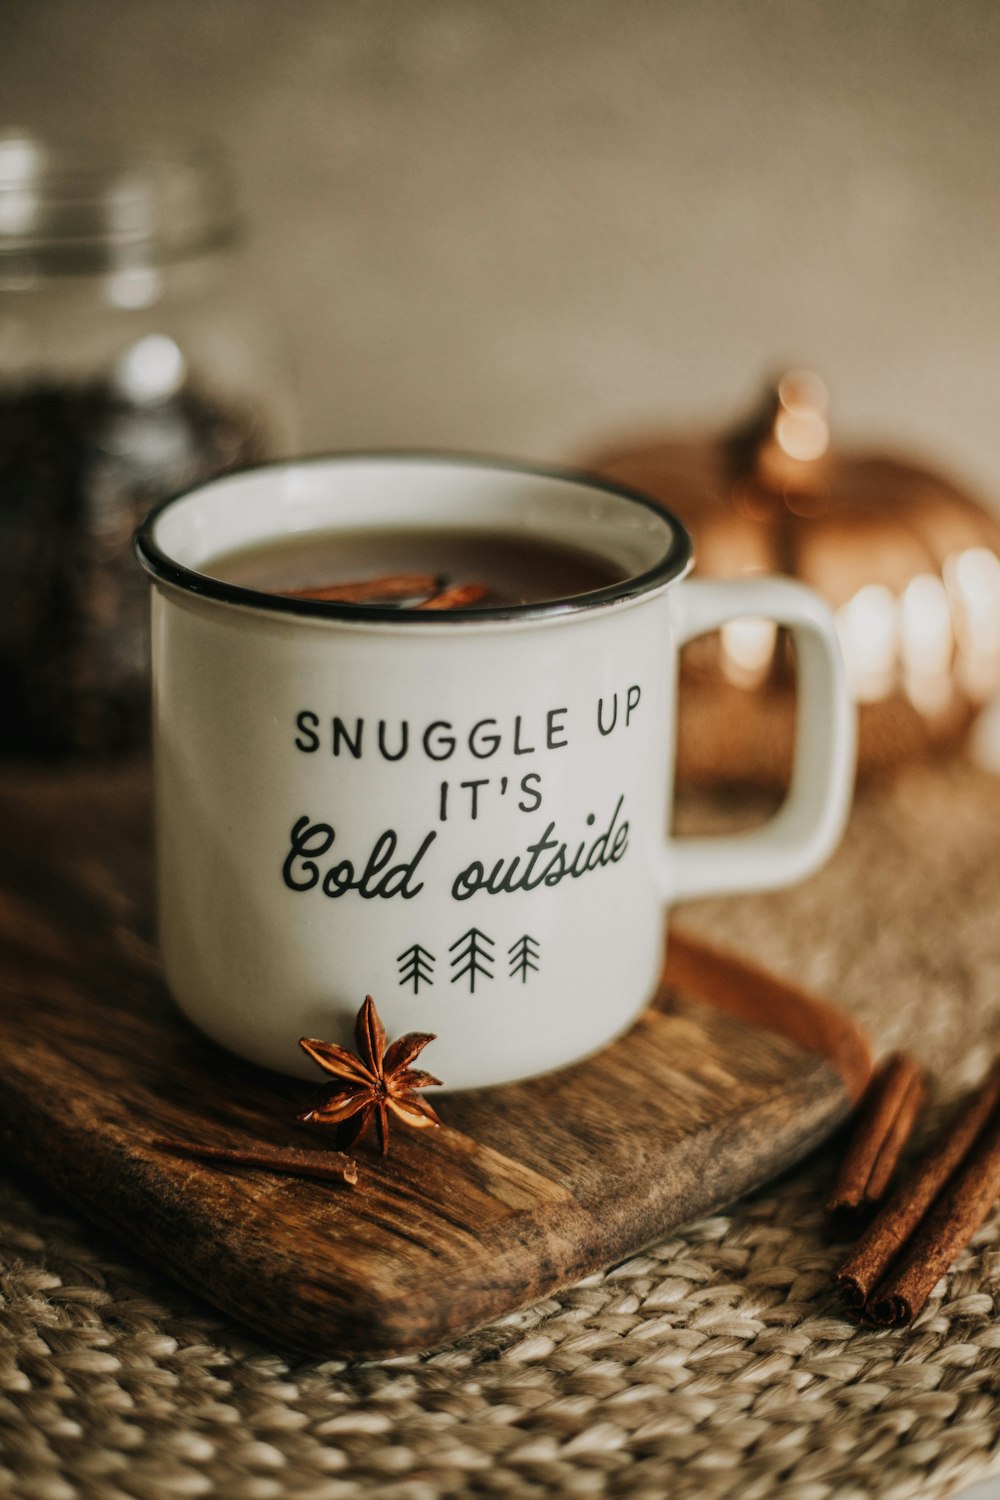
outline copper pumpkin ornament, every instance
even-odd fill
[[[871,772],[956,740],[1000,685],[1000,524],[977,500],[939,473],[879,452],[838,452],[830,446],[826,387],[814,374],[791,371],[778,380],[753,418],[722,434],[658,439],[598,452],[584,461],[590,470],[647,493],[677,513],[693,534],[697,574],[710,578],[773,572],[794,575],[817,589],[835,609],[850,683],[859,707],[859,773]],[[768,621],[740,620],[685,650],[677,775],[690,781],[742,780],[771,785],[787,780],[794,734],[794,690],[789,648]]]

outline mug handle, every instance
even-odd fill
[[[720,581],[689,579],[678,585],[677,647],[740,616],[765,617],[791,630],[796,655],[798,700],[795,751],[790,787],[781,808],[761,829],[729,836],[688,837],[667,841],[664,860],[663,892],[668,902],[782,887],[803,879],[824,863],[838,844],[850,810],[856,757],[856,710],[847,688],[845,670],[832,612],[813,590],[784,578],[744,578]]]

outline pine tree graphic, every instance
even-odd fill
[[[457,971],[450,976],[452,984],[468,975],[470,992],[474,993],[477,976],[491,980],[494,976],[492,970],[493,956],[490,951],[494,946],[494,940],[473,926],[448,948],[455,956],[451,961],[451,967]]]
[[[415,943],[397,958],[400,985],[412,984],[414,993],[418,992],[421,985],[432,986],[435,957],[431,952],[418,943]]]
[[[507,949],[510,966],[509,974],[511,978],[520,977],[523,984],[527,980],[529,972],[539,972],[540,943],[529,934],[525,934]]]

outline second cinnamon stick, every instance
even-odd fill
[[[865,1306],[871,1321],[884,1326],[908,1326],[922,1309],[941,1275],[947,1270],[987,1216],[1000,1194],[1000,1115],[995,1115],[987,1124],[955,1176],[941,1193],[910,1243]]]
[[[834,1274],[834,1281],[846,1305],[853,1310],[863,1309],[880,1282],[901,1253],[934,1201],[970,1150],[987,1123],[1000,1106],[1000,1061],[993,1066],[982,1085],[956,1112],[948,1129],[861,1237],[854,1249]]]

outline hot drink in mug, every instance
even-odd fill
[[[594,1051],[628,1027],[655,992],[662,963],[664,914],[672,903],[703,894],[769,889],[804,878],[829,856],[845,823],[853,777],[855,728],[831,615],[814,593],[786,579],[691,580],[691,543],[678,521],[638,495],[580,476],[462,458],[338,456],[264,468],[214,481],[157,509],[139,531],[138,552],[152,579],[155,753],[160,939],[169,987],[187,1016],[225,1046],[260,1064],[313,1076],[296,1043],[301,1035],[347,1042],[363,996],[373,993],[389,1032],[435,1031],[434,1070],[453,1089],[499,1083],[561,1067]],[[794,775],[785,805],[761,831],[713,840],[669,837],[678,650],[685,641],[741,616],[765,616],[789,627],[796,647],[801,702]],[[389,599],[353,587],[364,578],[415,580]],[[472,583],[465,607],[437,608],[431,601]]]

